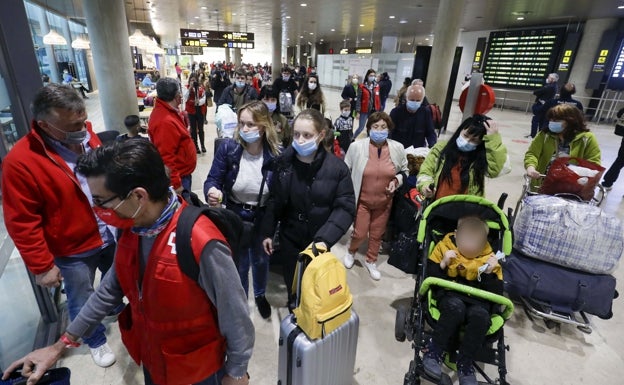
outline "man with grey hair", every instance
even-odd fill
[[[184,190],[191,191],[192,172],[195,170],[197,159],[195,145],[185,124],[179,108],[182,101],[182,95],[178,80],[166,77],[158,80],[156,84],[157,97],[154,108],[150,117],[148,133],[151,141],[155,145],[169,170],[172,186],[179,193]]]
[[[389,134],[390,138],[399,142],[406,148],[411,146],[416,147],[432,147],[437,141],[437,136],[434,129],[433,119],[430,108],[422,104],[425,97],[425,89],[420,85],[411,85],[406,92],[406,103],[396,107],[389,113],[395,127]]]
[[[543,108],[544,104],[554,98],[558,91],[558,84],[559,76],[555,73],[550,73],[546,79],[546,85],[538,89],[533,92],[536,98],[532,109],[533,115],[531,123],[531,131],[529,137],[534,138],[537,134],[540,123],[544,118],[546,112]]]
[[[2,190],[4,217],[7,230],[27,267],[33,274],[38,285],[49,288],[60,286],[62,280],[67,298],[67,307],[71,321],[75,318],[94,290],[93,285],[96,268],[105,275],[112,263],[115,249],[114,229],[110,228],[93,213],[91,192],[85,178],[75,175],[74,169],[79,155],[89,152],[102,144],[88,122],[84,102],[71,86],[51,83],[37,91],[31,109],[34,116],[29,133],[18,141],[3,161]],[[98,366],[107,367],[115,363],[115,356],[107,343],[104,326],[98,322],[96,330],[83,341],[89,346],[94,361]]]

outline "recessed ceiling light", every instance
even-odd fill
[[[618,5],[618,9],[624,9],[624,5],[620,5],[619,7]]]
[[[411,45],[411,42],[408,42],[407,45]]]
[[[364,24],[361,24],[358,26],[363,27],[364,27]]]
[[[301,7],[305,7],[308,5],[305,3],[301,3],[300,5]]]
[[[391,19],[394,19],[396,17],[392,15],[388,17]]]
[[[198,16],[193,17],[196,19],[197,19],[201,18]]]
[[[325,39],[320,39],[321,42],[325,41],[323,40]]]
[[[335,29],[332,28],[331,31],[334,32],[335,32]]]
[[[209,9],[205,6],[202,6],[201,9],[204,10]]]
[[[312,32],[309,33],[310,35],[314,35],[314,33]]]
[[[419,20],[418,23],[422,23],[422,20]]]
[[[267,22],[266,24],[265,22],[265,25],[269,25],[271,24]]]
[[[303,38],[302,34],[300,37],[301,38]]]
[[[520,16],[515,19],[520,21],[526,19],[524,17]]]
[[[430,38],[425,38],[426,41],[430,40],[428,39]]]
[[[401,22],[399,23],[403,24],[407,23],[407,20],[403,19],[399,21]]]
[[[364,39],[366,38],[361,38],[362,41],[366,40]]]
[[[288,41],[291,39],[289,38],[285,39]]]
[[[236,16],[238,14],[236,13],[232,13],[232,16]]]
[[[192,25],[196,24],[193,22],[188,23],[191,25]]]
[[[292,17],[290,16],[286,16],[286,19],[290,19]]]

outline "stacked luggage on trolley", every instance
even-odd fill
[[[504,264],[505,290],[512,299],[520,301],[529,319],[543,319],[548,329],[561,324],[569,324],[588,334],[592,331],[589,314],[605,319],[612,318],[612,300],[617,297],[615,278],[611,274],[616,267],[624,249],[624,230],[618,218],[602,211],[599,206],[607,193],[598,183],[605,168],[572,158],[559,158],[554,161],[546,175],[542,175],[541,186],[525,176],[525,184],[512,221],[514,240],[513,251]],[[570,174],[570,170],[577,171],[576,166],[598,171],[590,176],[581,176]]]

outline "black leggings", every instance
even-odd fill
[[[201,150],[205,150],[204,139],[204,116],[198,106],[195,114],[188,114],[190,125],[191,136],[196,147],[198,150],[201,146]],[[198,135],[199,137],[199,147],[198,144]]]
[[[468,360],[472,360],[483,345],[487,331],[491,324],[490,314],[488,309],[485,304],[480,304],[466,303],[459,297],[455,296],[451,293],[446,293],[438,302],[438,308],[440,311],[440,317],[433,333],[433,342],[445,351],[449,349],[449,342],[457,333],[461,325],[465,325],[465,330],[462,342],[459,348],[459,354]]]

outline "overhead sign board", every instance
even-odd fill
[[[234,48],[253,49],[255,46],[254,37],[254,33],[223,31],[206,30],[180,29],[181,46],[208,48],[206,47],[229,48]]]

